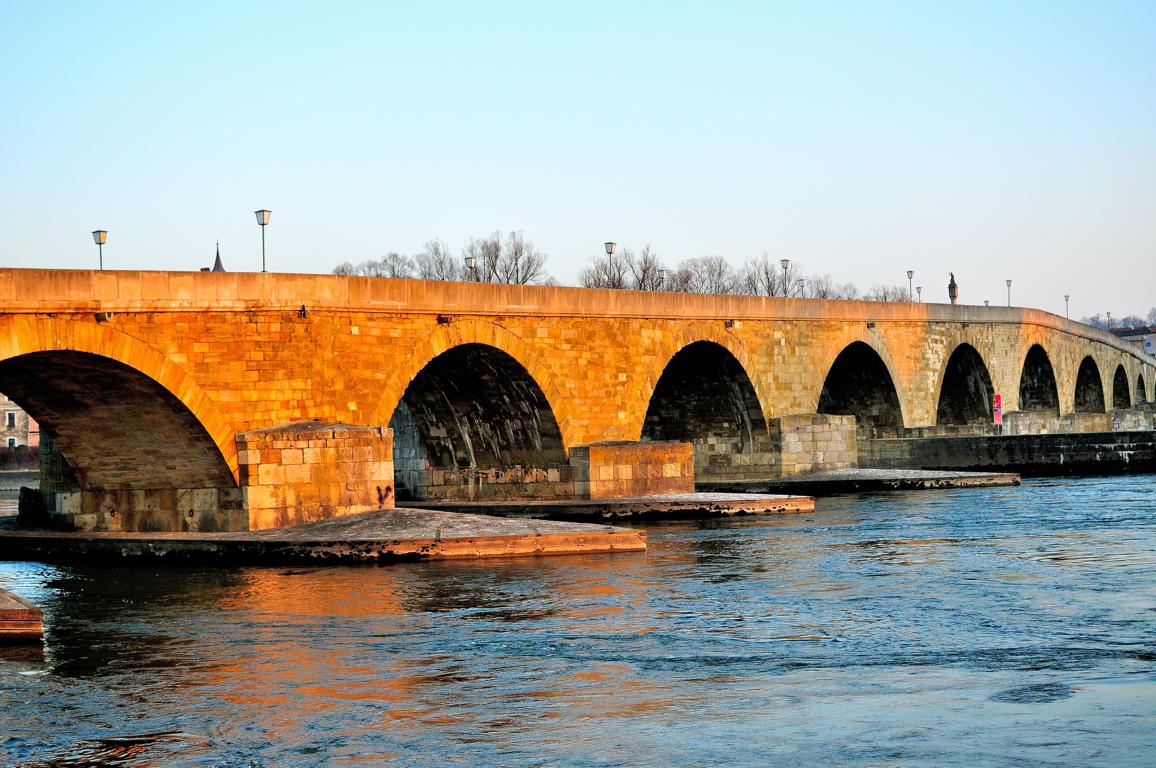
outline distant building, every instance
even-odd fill
[[[219,240],[216,245],[216,253],[214,265],[211,268],[207,267],[200,268],[202,272],[225,272],[221,258],[219,248]]]
[[[1121,328],[1116,328],[1110,331],[1122,340],[1132,343],[1150,355],[1156,355],[1156,326],[1139,326],[1141,327]]]
[[[38,447],[40,440],[40,432],[38,424],[23,410],[6,396],[0,393],[0,445],[11,448],[19,446]]]

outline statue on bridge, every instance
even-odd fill
[[[948,294],[951,304],[956,304],[958,295],[958,287],[954,277],[954,273],[949,271],[950,279],[948,286]]]

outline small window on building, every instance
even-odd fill
[[[16,413],[11,411],[10,411],[6,413],[6,426],[9,428],[14,428],[16,425]]]
[[[13,448],[17,447],[17,442],[16,438],[10,438],[12,437],[8,438],[8,446],[9,448]]]

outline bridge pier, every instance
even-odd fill
[[[82,487],[49,438],[42,447],[41,474],[41,498],[52,524],[83,530],[158,532],[217,532],[259,530],[304,524],[394,506],[392,432],[386,428],[307,422],[238,434],[239,487],[170,488],[126,487],[109,488]]]
[[[270,429],[254,430],[237,435],[240,483],[249,531],[305,524],[394,506],[393,432],[387,428],[313,422],[301,422]]]

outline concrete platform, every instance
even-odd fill
[[[645,551],[646,531],[582,523],[522,520],[422,509],[399,508],[379,511],[283,529],[234,533],[143,533],[30,531],[17,529],[8,521],[0,530],[0,559],[54,560],[141,559],[252,564],[363,562],[384,562],[404,560]]]
[[[19,643],[42,640],[43,635],[43,619],[41,611],[25,601],[0,588],[0,643]]]
[[[999,472],[972,472],[904,469],[900,470],[882,469],[845,469],[819,472],[787,478],[750,481],[706,482],[696,484],[700,490],[712,492],[787,493],[803,493],[814,496],[889,490],[912,490],[1004,486],[1020,485],[1021,480],[1019,474]]]
[[[629,498],[594,500],[569,500],[437,502],[422,501],[423,506],[446,511],[475,513],[513,518],[560,520],[619,519],[674,519],[811,512],[814,508],[814,499],[807,496],[746,493],[698,493],[666,494]]]

